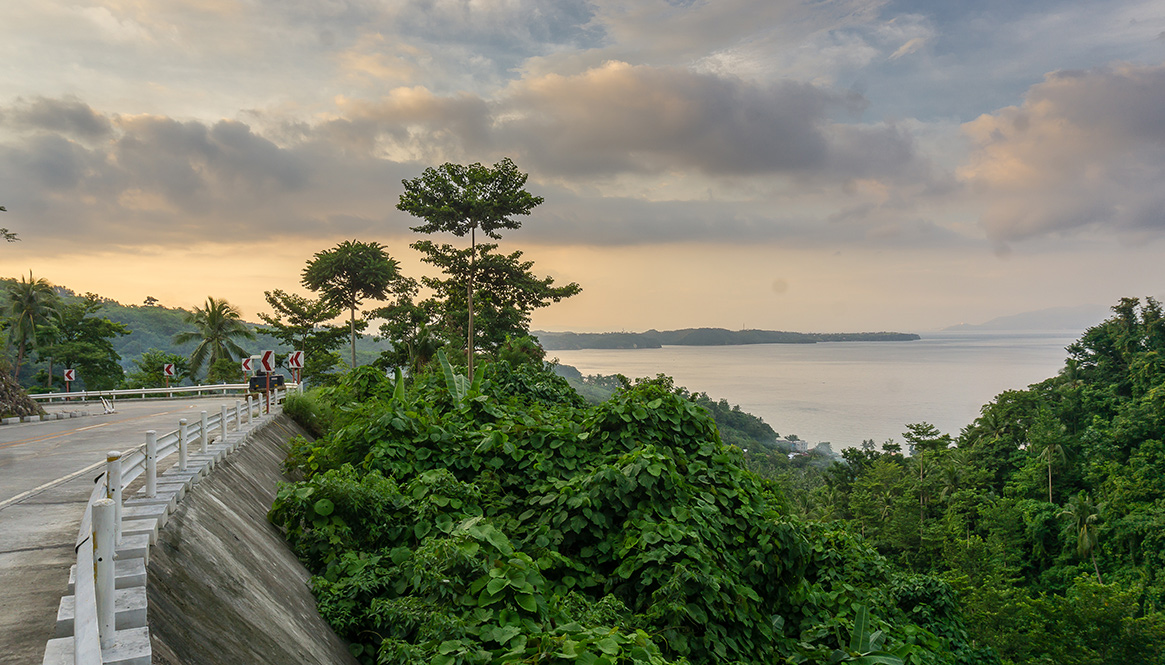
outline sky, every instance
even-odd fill
[[[522,250],[538,274],[582,285],[582,294],[534,313],[534,329],[603,331],[715,327],[813,331],[926,330],[1052,307],[1115,303],[1122,296],[1165,296],[1165,4],[1157,0],[898,2],[851,0],[5,0],[0,9],[0,206],[0,223],[21,238],[0,248],[0,276],[28,275],[137,305],[150,295],[168,306],[192,308],[211,296],[229,300],[255,321],[269,289],[303,292],[299,274],[313,254],[346,239],[381,242],[411,277],[426,271],[410,244],[421,221],[396,210],[402,183],[443,162],[493,164],[507,156],[530,175],[526,188],[546,201],[501,241],[503,251]]]

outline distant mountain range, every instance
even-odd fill
[[[921,339],[918,335],[911,333],[886,332],[838,333],[804,333],[780,331],[752,330],[733,331],[719,328],[695,328],[669,331],[648,330],[642,333],[584,333],[535,331],[531,332],[546,350],[571,350],[588,348],[611,349],[659,348],[664,345],[687,346],[714,346],[760,344],[809,344],[823,342],[868,341],[911,341]]]
[[[999,317],[980,324],[962,323],[942,329],[946,331],[1069,331],[1080,332],[1105,320],[1111,313],[1110,308],[1100,305],[1090,304],[1070,307],[1057,307]]]

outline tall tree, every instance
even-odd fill
[[[311,299],[277,289],[265,292],[265,297],[274,312],[258,314],[268,327],[260,328],[257,332],[272,335],[293,349],[304,352],[306,365],[303,369],[302,378],[309,378],[326,372],[341,361],[332,350],[342,346],[348,331],[325,323],[340,316],[342,310],[323,299]]]
[[[500,239],[499,229],[518,229],[522,223],[513,218],[518,215],[529,215],[532,209],[544,201],[542,197],[532,195],[524,189],[528,175],[520,172],[508,157],[490,167],[475,163],[467,166],[449,163],[426,169],[420,177],[410,180],[402,180],[405,190],[401,195],[397,208],[414,216],[424,219],[426,223],[411,229],[421,233],[449,232],[459,237],[470,236],[469,268],[465,285],[467,296],[467,340],[468,376],[472,380],[474,372],[474,351],[476,347],[474,332],[474,303],[476,252],[475,233],[479,229],[492,239]]]
[[[183,344],[194,341],[198,342],[190,357],[190,375],[197,374],[203,365],[212,366],[221,358],[231,359],[247,355],[247,351],[238,345],[235,340],[253,340],[255,336],[254,332],[242,322],[239,310],[225,300],[208,297],[205,306],[186,313],[183,318],[186,323],[195,327],[194,331],[180,332],[173,337],[174,344]]]
[[[20,282],[13,282],[7,293],[6,312],[9,318],[9,344],[17,345],[17,355],[13,375],[18,377],[29,347],[36,347],[38,342],[38,330],[58,316],[59,299],[51,284],[45,278],[35,278],[30,270],[28,281],[22,276]]]
[[[131,332],[126,326],[96,315],[103,306],[99,296],[88,292],[79,300],[61,303],[58,309],[59,319],[52,324],[53,332],[49,337],[52,341],[40,350],[42,355],[50,357],[61,363],[67,368],[77,368],[80,380],[87,390],[105,390],[115,388],[122,380],[124,373],[120,363],[120,356],[114,349],[113,340]]]
[[[1052,485],[1053,473],[1053,466],[1056,461],[1066,462],[1067,458],[1064,443],[1064,426],[1054,418],[1049,409],[1045,408],[1039,414],[1028,435],[1032,449],[1038,451],[1038,458],[1047,464],[1048,490],[1048,502],[1053,503]]]
[[[310,290],[321,293],[321,299],[329,305],[350,311],[351,367],[356,368],[356,312],[364,299],[384,301],[389,298],[395,285],[401,281],[398,262],[390,257],[383,246],[376,242],[362,242],[353,240],[342,242],[334,248],[319,252],[309,261],[302,274],[302,284]]]

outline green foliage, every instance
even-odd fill
[[[404,187],[397,208],[426,221],[412,230],[427,234],[447,232],[459,237],[470,236],[470,247],[466,250],[421,240],[410,246],[424,254],[423,261],[439,268],[448,279],[426,277],[421,282],[435,294],[412,309],[411,319],[439,328],[450,343],[465,338],[469,378],[474,378],[475,353],[481,347],[492,353],[509,334],[523,335],[528,332],[531,311],[575,294],[582,289],[576,284],[553,288],[553,278],[536,279],[530,271],[533,262],[521,261],[522,252],[492,254],[497,244],[476,245],[476,233],[479,229],[490,238],[499,239],[501,229],[518,229],[522,224],[514,217],[527,215],[544,200],[524,190],[527,178],[508,157],[490,167],[475,163],[467,166],[449,163],[426,169],[419,178],[401,181]],[[475,331],[475,317],[482,318],[476,329],[485,332],[481,339]]]
[[[239,362],[229,358],[219,358],[209,367],[207,372],[206,381],[210,383],[244,383],[245,377]]]
[[[19,282],[10,283],[3,306],[8,334],[7,347],[16,346],[16,354],[13,371],[14,376],[19,377],[27,352],[31,348],[38,348],[44,328],[58,318],[59,298],[50,283],[43,278],[35,278],[30,270],[27,281],[22,276]]]
[[[264,292],[265,298],[272,309],[272,314],[260,313],[259,317],[268,325],[256,332],[272,335],[290,349],[305,352],[305,365],[300,373],[303,381],[318,381],[341,361],[333,351],[343,345],[347,332],[340,328],[325,323],[340,316],[341,309],[321,298],[314,300],[277,289]],[[367,324],[360,321],[357,327],[361,330]]]
[[[307,264],[302,273],[302,284],[310,290],[321,293],[321,303],[336,309],[348,309],[350,314],[351,365],[356,367],[356,312],[364,299],[385,301],[395,292],[408,293],[412,288],[412,282],[399,273],[397,260],[391,258],[383,246],[376,242],[352,241],[341,242],[336,247],[316,253]]]
[[[170,385],[178,385],[184,380],[190,377],[189,360],[184,356],[155,349],[150,349],[139,358],[133,361],[135,369],[126,374],[125,381],[126,388],[135,388],[164,387],[168,383],[163,371],[164,364],[175,364],[176,376],[168,380]]]
[[[545,352],[536,339],[528,335],[516,336],[507,334],[504,341],[498,350],[498,360],[513,365],[518,365],[526,363],[532,363],[541,364],[545,357]]]
[[[1165,555],[1165,377],[1165,318],[1157,301],[1126,298],[1113,307],[1114,317],[1088,330],[1071,346],[1063,372],[1026,390],[1005,391],[981,409],[981,416],[963,430],[952,449],[947,438],[925,422],[908,426],[904,437],[914,456],[904,458],[886,445],[882,454],[869,447],[844,452],[844,462],[813,478],[775,469],[793,505],[806,516],[840,518],[901,568],[926,575],[921,581],[897,578],[891,599],[917,624],[957,644],[960,662],[986,662],[998,655],[1007,663],[1158,663],[1165,647]],[[965,637],[951,621],[954,607],[961,607],[967,618]],[[946,581],[954,595],[934,584],[935,577]],[[902,603],[909,598],[915,610],[907,610]]]
[[[57,306],[58,317],[52,321],[38,354],[51,359],[59,367],[77,369],[78,381],[72,384],[71,389],[106,390],[118,387],[124,375],[119,356],[114,348],[113,340],[130,332],[124,325],[94,315],[103,308],[99,297],[90,293],[79,299],[63,299]]]
[[[318,391],[313,390],[304,393],[292,392],[287,394],[282,405],[282,411],[293,419],[302,427],[314,436],[318,437],[325,434],[332,420],[332,416],[329,406],[319,399]]]
[[[528,333],[532,312],[582,292],[577,283],[556,286],[552,277],[538,278],[532,273],[533,262],[523,260],[521,250],[508,254],[494,253],[498,246],[492,243],[477,244],[469,249],[460,249],[448,244],[437,244],[424,239],[409,245],[422,254],[422,261],[438,268],[446,277],[423,277],[421,283],[432,292],[431,296],[417,306],[428,315],[425,322],[440,331],[449,342],[459,344],[467,333],[469,304],[466,286],[472,277],[477,348],[493,353],[505,342],[507,336],[522,337]]]
[[[196,330],[177,333],[174,337],[174,344],[197,343],[190,355],[190,376],[197,375],[204,364],[211,368],[221,359],[232,360],[250,355],[235,340],[253,340],[256,334],[242,321],[239,309],[224,300],[208,297],[203,308],[196,308],[182,317],[187,325],[193,326]]]
[[[659,378],[630,386],[599,406],[589,407],[550,369],[533,363],[487,365],[472,385],[442,357],[440,371],[416,374],[407,389],[379,374],[352,372],[334,388],[317,390],[312,399],[331,404],[330,428],[317,442],[297,442],[292,459],[307,479],[281,487],[270,515],[310,569],[321,612],[365,663],[430,662],[736,663],[823,662],[839,647],[838,635],[853,628],[856,604],[872,600],[862,622],[885,635],[885,649],[909,652],[912,662],[951,663],[962,626],[944,610],[923,617],[932,627],[916,625],[901,607],[942,597],[941,590],[896,595],[888,562],[846,532],[805,525],[785,515],[769,486],[744,468],[741,451],[722,442],[709,413]]]

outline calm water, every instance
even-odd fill
[[[1066,357],[1065,349],[1080,333],[1019,333],[955,332],[927,334],[914,342],[824,343],[801,345],[774,344],[713,347],[668,346],[661,349],[552,351],[547,354],[579,369],[584,375],[622,373],[632,378],[666,373],[691,391],[706,392],[714,399],[723,398],[760,417],[782,435],[794,434],[810,442],[830,441],[835,451],[857,445],[868,437],[880,443],[891,436],[901,442],[906,423],[926,421],[953,435],[979,415],[980,407],[1005,389],[1021,389],[1058,373]]]

